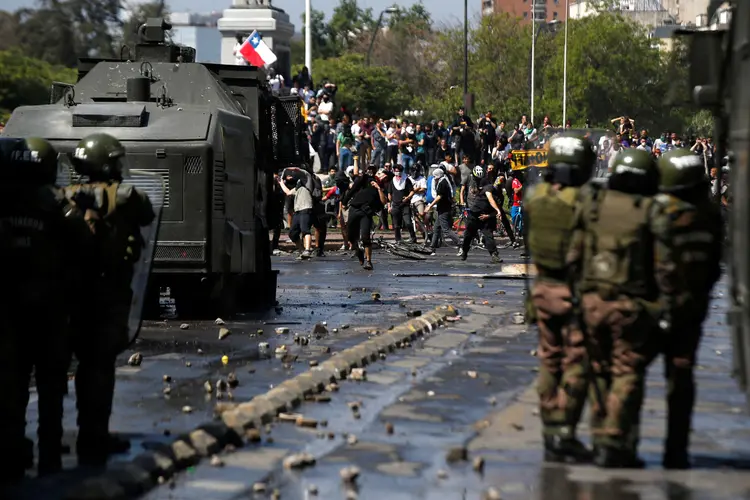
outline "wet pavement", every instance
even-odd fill
[[[223,468],[203,462],[143,497],[150,499],[199,499],[270,498],[276,489],[282,499],[320,498],[325,499],[353,498],[370,499],[479,499],[492,487],[504,499],[582,498],[616,500],[645,499],[713,499],[750,498],[750,474],[744,471],[750,463],[749,419],[744,413],[744,399],[729,375],[731,355],[725,321],[727,284],[717,286],[696,373],[700,389],[692,439],[696,468],[688,472],[664,472],[660,466],[665,406],[661,360],[650,371],[643,421],[641,452],[648,465],[645,471],[606,472],[590,467],[545,466],[542,461],[540,431],[534,387],[536,333],[517,321],[523,300],[523,280],[479,280],[472,278],[394,278],[392,273],[419,272],[490,273],[502,267],[489,265],[486,252],[474,251],[466,263],[458,261],[453,250],[443,249],[425,262],[410,262],[379,253],[374,260],[375,272],[363,272],[354,260],[334,252],[323,258],[301,263],[287,256],[274,260],[280,272],[278,301],[281,308],[262,316],[247,316],[226,324],[233,334],[218,341],[218,326],[210,322],[190,323],[184,331],[179,320],[149,324],[136,348],[145,357],[140,367],[120,366],[112,428],[133,437],[131,456],[156,443],[193,428],[211,418],[217,394],[206,395],[202,385],[235,372],[241,384],[231,393],[235,401],[245,401],[309,367],[310,360],[321,360],[407,319],[407,311],[430,309],[448,302],[460,309],[462,318],[367,367],[367,382],[342,381],[327,403],[306,402],[294,411],[319,421],[317,429],[303,428],[281,421],[262,429],[262,441],[223,455]],[[20,498],[60,498],[59,479],[33,483]],[[287,470],[280,464],[285,456],[304,450],[315,456],[317,464],[300,471]],[[340,470],[354,464],[361,471],[355,487],[342,484]],[[73,386],[66,404],[66,429],[74,429]],[[518,251],[504,250],[505,265],[522,263]],[[310,335],[316,322],[326,321],[327,334]],[[272,354],[279,343],[288,346],[288,354],[281,360]],[[309,345],[300,346],[294,342],[295,334],[309,336]],[[29,410],[29,435],[35,425],[35,406]],[[485,462],[482,475],[473,470],[479,456]],[[271,357],[258,349],[259,342],[269,342]],[[266,485],[263,493],[252,493],[256,482]],[[582,438],[588,439],[586,423],[581,426]],[[289,328],[289,333],[276,335],[278,327]],[[230,359],[225,367],[220,360],[224,354]],[[123,363],[134,351],[123,354]],[[193,412],[182,413],[187,404]]]

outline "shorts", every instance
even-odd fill
[[[348,223],[349,215],[349,208],[342,205],[341,210],[342,217],[344,224]]]
[[[300,235],[303,237],[310,234],[313,226],[313,217],[312,208],[307,210],[304,210],[294,213],[289,237],[293,242],[297,241]]]
[[[412,203],[412,207],[421,217],[425,212],[426,203],[422,200],[421,200],[416,202]]]

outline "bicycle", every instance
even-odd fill
[[[385,240],[382,236],[373,241],[373,248],[383,249],[396,256],[411,260],[426,260],[426,257],[417,252],[417,246],[412,244],[398,243],[392,242]],[[421,250],[424,254],[427,250]]]

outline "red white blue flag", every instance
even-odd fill
[[[273,63],[277,60],[277,57],[265,43],[262,39],[257,30],[252,32],[248,38],[244,41],[239,50],[240,53],[251,66],[261,67],[269,65]]]

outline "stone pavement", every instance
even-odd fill
[[[540,430],[533,379],[537,360],[530,355],[536,335],[512,320],[521,298],[481,305],[459,305],[467,314],[463,320],[435,333],[411,348],[401,350],[367,369],[367,382],[342,382],[327,404],[304,404],[296,412],[327,423],[326,428],[304,429],[280,422],[264,431],[264,444],[226,455],[224,468],[201,466],[145,497],[151,499],[272,498],[272,490],[283,499],[321,498],[400,499],[480,499],[493,487],[502,499],[719,499],[750,498],[748,419],[744,411],[744,399],[729,375],[731,362],[725,317],[727,288],[724,280],[717,288],[699,358],[698,378],[699,392],[693,434],[693,471],[662,471],[660,465],[665,409],[661,360],[650,369],[643,419],[641,452],[648,465],[645,470],[604,471],[593,467],[545,466],[542,461]],[[287,470],[279,464],[283,456],[300,451],[310,452],[317,460],[316,465],[299,470]],[[355,485],[345,485],[339,477],[343,467],[356,466],[361,473]],[[583,440],[589,440],[585,420],[580,430]],[[264,492],[251,493],[255,483],[263,483]],[[481,474],[474,469],[481,456],[484,466]],[[353,402],[360,407],[358,413],[351,410]]]

